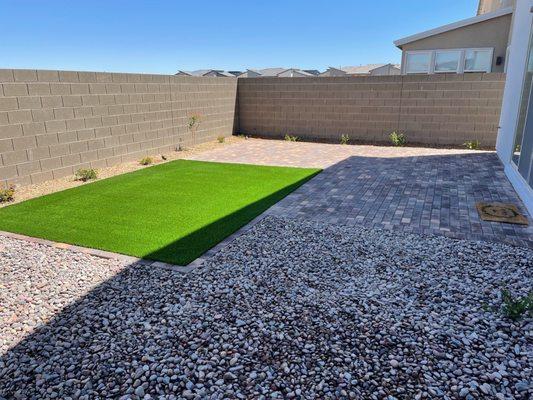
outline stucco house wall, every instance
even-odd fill
[[[501,16],[491,19],[442,33],[438,34],[402,45],[402,73],[405,65],[406,51],[446,49],[479,48],[489,47],[494,49],[492,67],[492,72],[504,72],[504,61],[500,65],[496,65],[496,61],[497,57],[503,57],[505,61],[512,16],[511,14]]]

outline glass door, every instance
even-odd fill
[[[515,134],[514,149],[513,147],[512,161],[517,168],[519,172],[529,185],[533,187],[533,163],[532,159],[533,153],[533,60],[533,29],[532,27],[530,40],[524,81],[522,91],[517,125]]]

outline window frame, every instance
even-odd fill
[[[414,75],[419,74],[430,74],[432,69],[431,67],[433,63],[433,59],[434,55],[432,50],[417,50],[413,51],[406,51],[405,54],[405,73],[408,74]],[[408,56],[411,54],[427,54],[429,55],[428,68],[427,72],[425,71],[410,72],[407,70],[408,66]]]
[[[446,49],[442,50],[436,49],[438,50],[434,50],[435,56],[434,54],[433,71],[435,74],[450,73],[460,73],[461,65],[462,60],[464,63],[464,55],[466,52],[461,49]],[[459,56],[457,62],[457,68],[453,71],[437,71],[436,69],[437,55],[439,53],[458,53]]]
[[[494,48],[490,47],[485,47],[481,48],[458,48],[440,49],[418,50],[405,50],[404,61],[403,74],[407,75],[426,74],[432,74],[455,73],[459,74],[466,73],[488,73],[492,72],[493,64]],[[466,51],[487,51],[490,55],[490,63],[487,70],[469,70],[465,69],[466,57]],[[446,52],[459,52],[459,59],[458,66],[455,72],[449,71],[436,71],[435,69],[436,57],[437,53],[443,53]],[[421,53],[429,54],[429,67],[427,72],[410,72],[407,70],[408,66],[407,59],[410,54],[419,54]]]
[[[463,69],[464,73],[468,73],[483,72],[488,73],[492,72],[493,57],[494,53],[494,48],[465,48],[467,49],[463,49],[464,53],[463,60]],[[484,70],[467,70],[466,67],[466,52],[468,51],[484,51],[489,52],[490,58],[490,62],[488,68],[488,70],[482,69]]]

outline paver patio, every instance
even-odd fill
[[[323,172],[271,208],[266,214],[287,217],[298,217],[336,224],[361,225],[415,233],[444,235],[448,237],[495,241],[524,246],[533,247],[533,227],[481,221],[474,204],[479,201],[512,202],[527,216],[526,210],[505,175],[501,164],[494,152],[406,147],[402,148],[373,146],[349,146],[250,139],[231,146],[195,155],[193,159],[199,160],[326,168]]]

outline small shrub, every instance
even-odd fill
[[[223,136],[218,136],[217,139],[219,143],[224,143],[225,141],[225,137]]]
[[[153,159],[150,157],[144,157],[144,158],[139,161],[139,163],[142,165],[146,165],[144,166],[148,165],[153,164]]]
[[[247,136],[244,134],[238,134],[237,137],[243,139],[247,139]]]
[[[478,150],[480,147],[480,142],[477,140],[473,140],[475,141],[468,141],[463,144],[467,149],[472,150]]]
[[[406,138],[404,134],[398,133],[395,131],[391,133],[389,137],[393,145],[398,146],[405,146],[406,142]]]
[[[97,171],[93,169],[78,169],[75,174],[75,180],[86,182],[87,181],[92,180],[97,178]]]
[[[533,291],[529,292],[527,296],[520,297],[514,298],[508,290],[501,290],[502,304],[502,311],[504,315],[514,321],[519,320],[522,316],[526,315],[530,317],[533,316]]]
[[[340,144],[343,145],[347,145],[349,143],[350,139],[349,135],[347,135],[343,134],[342,136],[341,134],[340,140]]]
[[[285,141],[296,142],[299,140],[298,136],[292,136],[287,134],[286,136],[285,134],[285,138],[284,136]]]
[[[191,116],[190,115],[188,122],[188,127],[191,131],[192,130],[199,124],[201,116],[199,114],[195,114]]]
[[[13,186],[11,186],[5,189],[0,189],[0,203],[9,202],[14,200],[15,191],[15,187]]]

